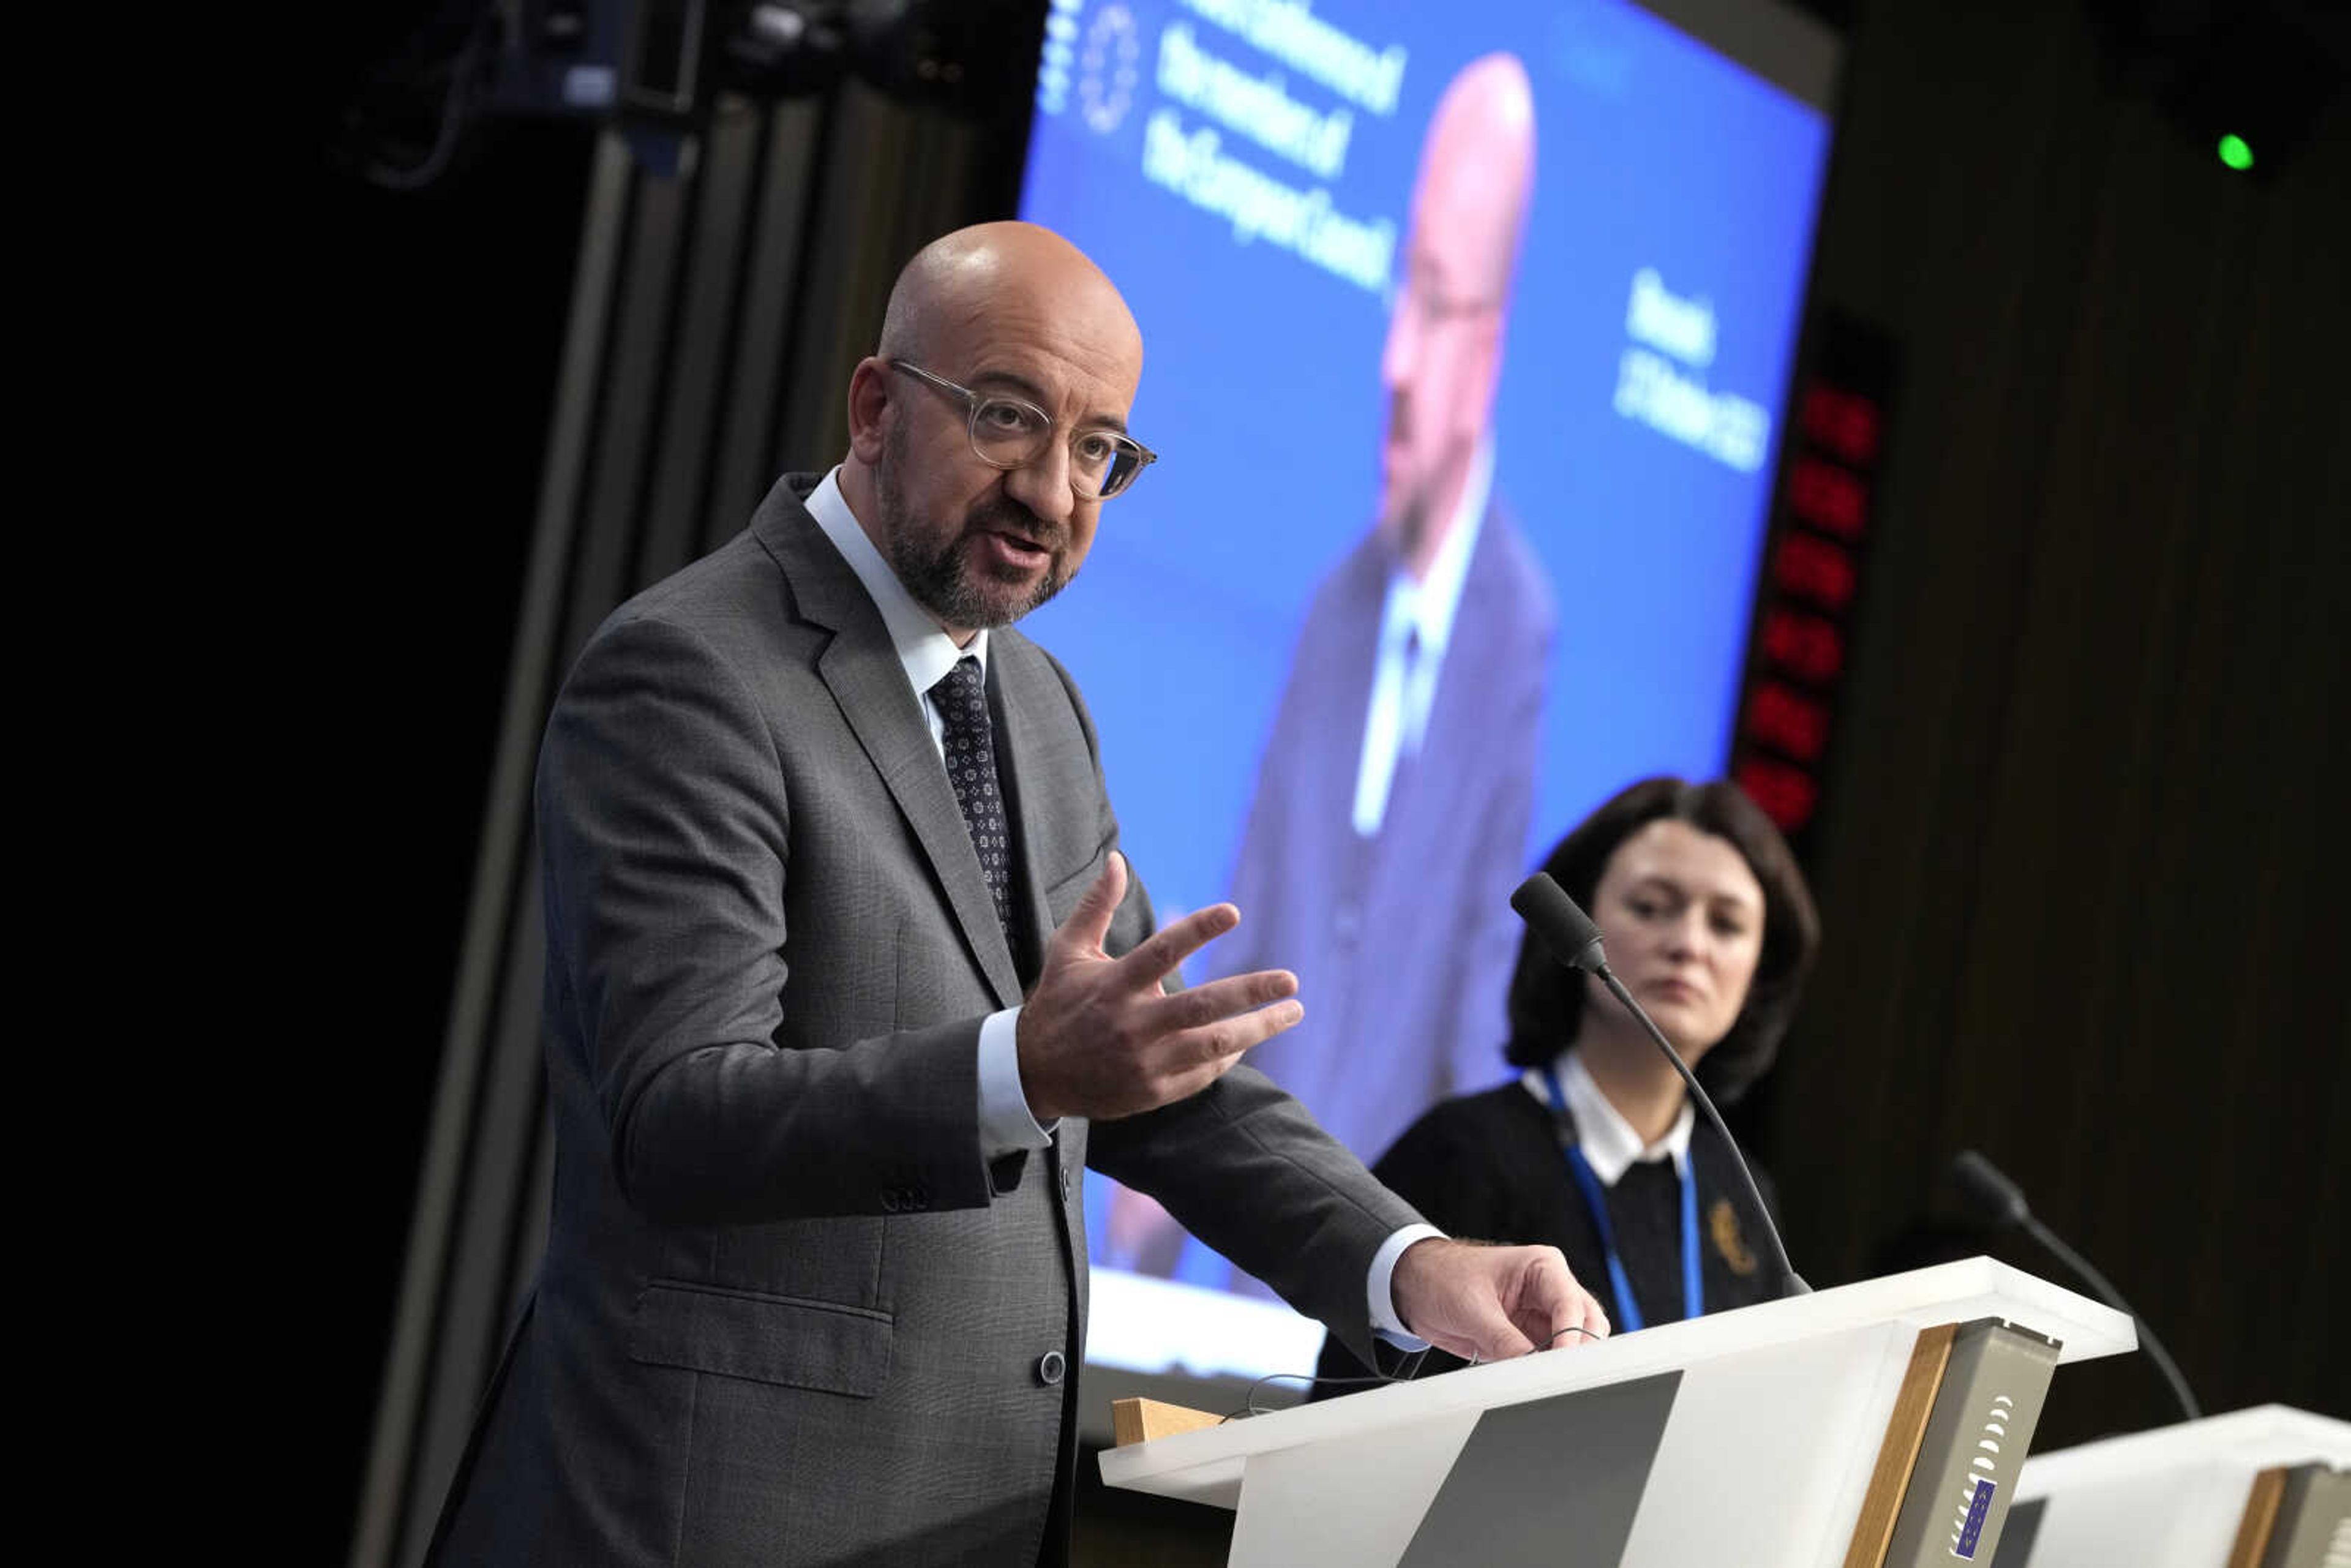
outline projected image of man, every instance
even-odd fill
[[[1511,288],[1534,176],[1535,120],[1527,73],[1515,57],[1495,53],[1470,63],[1445,89],[1425,140],[1382,367],[1387,405],[1377,518],[1315,592],[1262,759],[1232,887],[1251,917],[1218,957],[1238,973],[1281,953],[1319,1003],[1299,1028],[1260,1048],[1257,1060],[1350,1147],[1375,1154],[1438,1098],[1489,1082],[1514,941],[1507,896],[1522,873],[1554,612],[1547,580],[1497,486],[1493,418]]]

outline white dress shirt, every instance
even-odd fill
[[[1495,459],[1490,437],[1475,448],[1461,498],[1425,581],[1399,568],[1391,573],[1383,615],[1353,812],[1353,827],[1360,837],[1375,837],[1382,823],[1399,758],[1418,755],[1424,738],[1442,659],[1447,646],[1471,555],[1489,506]]]
[[[1572,1047],[1552,1063],[1569,1113],[1575,1124],[1579,1145],[1588,1166],[1604,1186],[1613,1188],[1633,1164],[1671,1158],[1679,1179],[1689,1178],[1688,1149],[1695,1121],[1695,1107],[1687,1096],[1673,1124],[1658,1140],[1645,1145],[1639,1134],[1603,1092],[1582,1061],[1579,1051]],[[1522,1073],[1522,1085],[1547,1107],[1552,1103],[1542,1071],[1531,1069]]]

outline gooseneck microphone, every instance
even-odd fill
[[[1641,1025],[1684,1081],[1691,1095],[1731,1150],[1740,1177],[1761,1221],[1783,1281],[1782,1296],[1810,1293],[1810,1287],[1793,1270],[1782,1239],[1739,1146],[1708,1096],[1683,1059],[1607,966],[1600,932],[1589,917],[1547,873],[1538,873],[1520,884],[1510,898],[1513,908],[1561,964],[1594,975]]]
[[[2021,1228],[2089,1285],[2108,1305],[2134,1318],[2141,1345],[2160,1373],[2189,1420],[2200,1418],[2200,1408],[2177,1365],[2145,1318],[2137,1313],[2105,1278],[2032,1215],[2021,1187],[1980,1153],[1970,1149],[1957,1155],[1950,1173],[1954,1186],[1979,1217],[1997,1228]]]

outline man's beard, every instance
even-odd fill
[[[1384,488],[1376,524],[1396,564],[1407,563],[1416,556],[1430,524],[1430,476],[1426,470],[1411,463],[1409,435],[1416,411],[1403,391],[1392,392],[1384,444],[1404,444],[1407,454],[1405,467]]]
[[[906,513],[895,478],[898,469],[894,428],[885,434],[883,453],[876,472],[876,488],[890,565],[911,596],[948,627],[962,629],[995,628],[1016,622],[1056,596],[1071,579],[1061,563],[1067,531],[1045,521],[1008,497],[998,495],[977,505],[967,513],[962,528],[934,549],[926,549],[920,529]],[[976,534],[1001,530],[1015,533],[1045,548],[1050,557],[1044,575],[1029,585],[1021,572],[1006,580],[973,572],[967,543]]]

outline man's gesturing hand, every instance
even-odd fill
[[[1128,882],[1124,859],[1116,852],[1048,944],[1042,968],[1017,1021],[1017,1045],[1021,1082],[1030,1111],[1041,1124],[1069,1113],[1106,1120],[1137,1113],[1197,1092],[1228,1070],[1246,1050],[1295,1024],[1302,1016],[1295,975],[1281,970],[1229,977],[1173,994],[1163,993],[1160,983],[1190,954],[1237,925],[1240,914],[1228,903],[1202,909],[1161,929],[1122,957],[1110,957],[1102,946]]]
[[[1607,1335],[1610,1324],[1597,1300],[1575,1280],[1558,1249],[1552,1247],[1499,1247],[1427,1238],[1408,1247],[1397,1260],[1390,1285],[1397,1314],[1413,1333],[1456,1355],[1486,1363]]]

